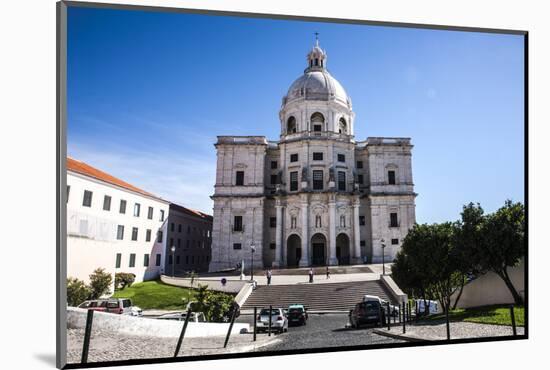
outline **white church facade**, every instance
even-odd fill
[[[280,114],[280,141],[268,141],[264,136],[219,136],[216,144],[217,162],[215,190],[212,196],[214,207],[210,272],[234,267],[243,260],[248,267],[253,253],[254,268],[335,265],[382,262],[383,254],[386,261],[392,261],[408,231],[415,223],[415,195],[412,175],[411,154],[412,146],[409,138],[392,138],[370,137],[363,141],[356,141],[354,135],[355,114],[352,109],[351,100],[342,86],[326,69],[327,55],[317,43],[307,56],[307,67],[302,75],[292,84],[283,99]]]

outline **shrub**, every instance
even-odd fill
[[[76,278],[69,277],[67,280],[67,304],[74,307],[77,306],[89,298],[91,291],[90,289],[83,281]]]
[[[133,283],[135,280],[136,275],[132,273],[128,273],[120,272],[115,274],[115,289],[120,290],[124,289],[126,287],[130,287]]]
[[[203,312],[205,315],[208,321],[217,322],[223,322],[231,315],[231,311],[233,307],[233,296],[223,293],[208,290],[208,286],[199,284],[195,296],[195,302],[191,305],[191,309],[196,312]]]
[[[112,276],[102,268],[97,268],[90,276],[90,282],[89,286],[91,291],[90,299],[97,299],[104,295],[110,294],[110,287],[112,283]]]

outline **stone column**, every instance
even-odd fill
[[[307,195],[302,201],[301,207],[302,219],[302,234],[301,245],[302,255],[298,265],[301,267],[306,267],[310,265],[309,254],[309,236],[308,232],[309,228],[309,207],[307,199]]]
[[[338,265],[338,261],[336,257],[336,204],[334,199],[335,195],[331,195],[329,202],[329,258],[328,265]]]
[[[275,259],[271,265],[275,268],[283,266],[282,253],[282,228],[283,206],[279,204],[281,202],[277,200],[276,209],[276,242],[275,255]]]
[[[358,264],[362,263],[361,255],[360,242],[360,229],[359,214],[360,206],[359,201],[353,204],[354,230],[354,253],[353,257],[354,263]]]

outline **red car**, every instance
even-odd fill
[[[99,311],[103,312],[107,311],[107,305],[108,301],[106,300],[89,300],[82,303],[77,307],[89,310]]]

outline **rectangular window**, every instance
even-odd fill
[[[313,190],[323,190],[323,185],[324,187],[323,180],[323,171],[321,170],[314,170],[313,173]]]
[[[182,231],[182,224],[178,224],[178,232],[181,233]]]
[[[174,246],[174,239],[172,238],[170,238],[170,245],[169,243],[170,246]]]
[[[290,191],[297,191],[298,189],[298,172],[294,171],[295,172],[290,172]]]
[[[115,268],[120,268],[121,266],[121,253],[117,253],[116,256]]]
[[[150,242],[151,240],[151,229],[147,229],[146,232],[146,242]]]
[[[191,256],[191,263],[194,264],[195,262],[195,256]]]
[[[148,207],[148,214],[147,218],[149,219],[153,219],[153,207]]]
[[[83,206],[87,207],[91,207],[92,199],[92,195],[94,194],[90,191],[86,190],[84,191]]]
[[[276,217],[270,217],[270,226],[271,228],[275,228],[276,226]]]
[[[296,152],[295,154],[291,154],[290,157],[290,162],[298,162],[298,155]]]
[[[271,169],[277,169],[277,165],[278,165],[277,161],[271,161]]]
[[[170,254],[168,257],[168,264],[171,265],[173,264],[173,256]]]
[[[126,210],[126,206],[127,204],[126,200],[120,200],[119,213],[121,214],[125,214]]]
[[[163,222],[165,217],[165,212],[164,210],[160,210],[160,221]]]
[[[138,229],[137,227],[133,227],[132,230],[132,239],[130,240],[134,241],[137,241],[138,237]]]
[[[163,233],[160,229],[157,233],[157,242],[160,243],[162,242],[163,238]]]
[[[360,242],[360,246],[362,247],[366,246],[366,244],[365,240],[361,240]]]
[[[130,268],[135,267],[135,262],[136,254],[132,253],[131,255],[130,253],[129,266]]]
[[[122,225],[118,225],[117,230],[117,240],[123,240],[124,234],[124,226]]]
[[[393,185],[397,184],[396,183],[395,172],[394,170],[390,170],[389,172],[388,170],[388,184]]]
[[[314,132],[321,132],[322,130],[322,125],[314,125]]]
[[[399,226],[398,223],[397,213],[390,213],[390,227],[397,227]]]
[[[158,266],[162,265],[161,264],[161,254],[156,254],[156,261],[155,265]]]
[[[188,234],[190,234],[191,230],[190,226],[188,226],[187,231]]]
[[[318,159],[319,161],[323,160],[323,153],[321,152],[314,152],[313,155],[313,160],[317,161]]]
[[[277,183],[277,176],[276,174],[272,174],[270,178],[270,181],[271,185],[276,185]]]
[[[338,154],[337,157],[338,162],[345,162],[345,155],[343,154]]]
[[[67,199],[67,204],[69,200],[70,189],[70,187],[68,184],[67,187],[66,195]]]
[[[139,203],[135,203],[134,208],[134,215],[135,217],[139,217],[140,215],[140,205]]]
[[[181,239],[178,238],[177,241],[177,247],[180,248],[181,246]]]
[[[233,249],[235,250],[239,250],[243,248],[242,247],[241,243],[234,243],[233,245]]]
[[[361,184],[365,183],[364,182],[364,179],[362,174],[359,174],[357,178],[358,179],[358,183]]]
[[[360,226],[364,226],[365,224],[365,216],[359,216],[359,224]]]
[[[108,211],[110,211],[111,205],[111,196],[105,195],[104,198],[103,206],[103,210]]]
[[[234,216],[234,226],[233,231],[243,231],[242,216]]]
[[[170,226],[171,232],[174,232],[175,230],[175,224],[173,223],[172,222]]]
[[[150,266],[149,265],[149,254],[144,254],[143,266],[146,267]]]
[[[177,255],[176,258],[176,264],[178,264],[179,266],[180,262],[180,255]]]
[[[276,243],[270,243],[270,249],[274,250],[275,248],[276,250]]]
[[[398,245],[399,243],[399,239],[391,239],[391,244],[394,245]]]
[[[342,171],[339,171],[338,174],[338,191],[346,191],[346,173]]]
[[[244,171],[236,171],[236,183],[234,183],[238,186],[243,186],[244,184]]]
[[[188,265],[189,263],[189,257],[190,256],[186,255],[185,260],[185,264]]]
[[[356,164],[357,169],[362,169],[363,167],[363,161],[357,161],[357,166]]]

